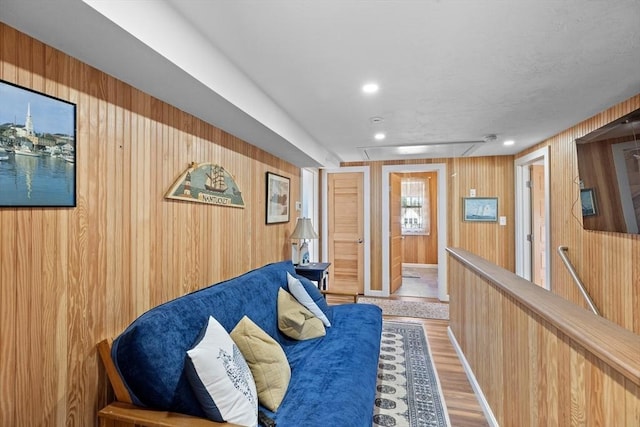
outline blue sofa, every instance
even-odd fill
[[[275,413],[259,408],[276,421],[278,427],[349,426],[371,426],[375,395],[382,322],[381,310],[374,305],[360,304],[347,304],[328,307],[328,316],[333,326],[326,328],[326,336],[304,341],[290,339],[278,330],[277,299],[279,287],[288,290],[287,271],[300,280],[314,300],[321,301],[323,297],[314,284],[300,276],[296,276],[293,264],[287,261],[267,265],[230,280],[202,289],[153,308],[136,319],[112,344],[111,357],[135,405],[150,408],[204,417],[203,412],[185,374],[186,351],[191,348],[209,316],[215,317],[227,331],[231,331],[245,314],[282,346],[291,368],[291,379],[283,402]]]

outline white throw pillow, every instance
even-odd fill
[[[220,324],[217,320],[210,316],[207,324],[193,348],[187,351],[188,357],[186,366],[188,378],[202,408],[209,419],[219,422],[226,422],[253,427],[257,425],[258,400],[255,383],[250,370],[244,358],[227,331]]]
[[[287,273],[288,286],[291,294],[304,306],[323,322],[326,327],[330,327],[331,324],[327,317],[309,295],[302,284],[299,279],[295,278],[288,272]]]

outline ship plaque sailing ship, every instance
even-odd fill
[[[202,163],[198,164],[194,162],[188,168],[176,181],[166,194],[166,198],[171,199],[201,203],[244,208],[244,203],[241,192],[238,187],[234,179],[222,166],[212,163]]]
[[[225,172],[223,168],[217,165],[210,165],[210,172],[205,174],[207,177],[205,181],[205,189],[215,192],[220,193],[224,193],[228,188],[228,187],[225,181]]]

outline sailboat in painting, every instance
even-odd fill
[[[207,190],[221,193],[225,192],[228,188],[224,177],[224,169],[217,165],[211,165],[209,173],[206,173],[205,188]]]
[[[36,151],[32,151],[31,148],[25,145],[22,145],[22,146],[15,148],[14,153],[17,155],[21,155],[33,157],[39,157],[42,155]]]

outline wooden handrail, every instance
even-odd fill
[[[490,262],[483,258],[465,250],[457,248],[446,248],[450,255],[497,288],[506,293],[527,309],[544,320],[635,384],[640,386],[640,336],[602,317],[595,315],[587,310],[520,277],[509,271]]]

